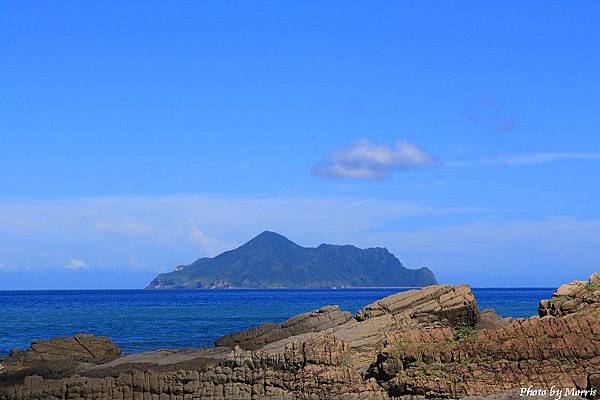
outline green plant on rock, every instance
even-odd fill
[[[434,368],[438,370],[445,370],[447,368],[446,364],[443,363],[439,361],[438,361],[431,363],[432,368]]]
[[[408,344],[405,340],[401,339],[394,343],[394,345],[396,352],[401,352],[405,349]]]
[[[473,335],[476,331],[475,327],[472,326],[467,324],[461,324],[460,326],[455,329],[454,336],[455,340],[459,341]]]
[[[577,298],[574,296],[564,295],[560,295],[562,296],[553,296],[553,299],[560,300],[573,300]]]
[[[473,363],[473,360],[470,358],[468,357],[462,360],[462,362],[463,366],[469,370],[470,370]]]

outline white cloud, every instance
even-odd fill
[[[200,229],[198,227],[194,221],[189,221],[188,236],[193,240],[198,243],[200,247],[207,255],[212,256],[216,255],[226,250],[233,248],[234,246],[228,243],[218,240],[207,235]]]
[[[388,177],[394,169],[409,169],[431,165],[436,162],[432,157],[415,145],[406,141],[398,141],[394,147],[386,145],[377,145],[366,139],[362,139],[349,146],[337,150],[330,154],[323,160],[312,168],[312,172],[318,176],[349,179],[380,179]]]
[[[15,272],[21,270],[21,269],[25,270],[28,268],[19,268],[19,266],[13,263],[6,263],[0,262],[0,272]]]
[[[464,160],[443,162],[442,165],[448,167],[465,167],[481,165],[505,165],[512,166],[527,165],[544,164],[554,162],[574,160],[596,160],[600,159],[600,152],[540,152],[536,153],[514,154],[483,158],[475,160]]]
[[[510,165],[537,164],[569,160],[589,160],[600,159],[600,152],[591,153],[577,152],[548,152],[544,153],[536,153],[516,155],[511,155],[500,157],[497,161]]]
[[[85,261],[78,259],[70,259],[68,263],[64,267],[71,270],[79,270],[84,269],[89,267],[89,266]]]

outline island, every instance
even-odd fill
[[[435,276],[428,268],[411,269],[405,268],[399,260],[385,248],[380,247],[363,249],[350,245],[322,244],[315,248],[308,248],[300,246],[284,236],[274,232],[265,231],[238,248],[223,253],[213,258],[205,257],[197,260],[191,264],[178,266],[173,272],[160,274],[148,285],[146,289],[244,288],[339,288],[362,287],[422,287],[437,283]]]

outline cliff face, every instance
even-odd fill
[[[330,306],[294,317],[281,324],[267,324],[220,338],[214,348],[194,350],[167,350],[137,354],[116,358],[111,344],[99,339],[95,352],[109,358],[76,358],[74,367],[67,372],[42,371],[36,376],[18,374],[40,358],[8,357],[0,371],[0,399],[249,399],[391,399],[460,398],[468,396],[492,396],[499,399],[518,398],[520,387],[547,388],[553,386],[578,390],[588,398],[598,398],[597,391],[600,385],[600,303],[586,300],[585,306],[565,315],[537,317],[526,319],[502,319],[489,310],[480,313],[469,287],[438,285],[392,295],[369,305],[354,316]],[[48,349],[58,343],[50,342],[41,347]]]
[[[179,266],[175,271],[159,275],[148,285],[148,289],[201,288],[278,288],[369,287],[421,287],[437,283],[433,274],[428,268],[414,269],[405,268],[396,257],[383,248],[360,249],[349,245],[344,246],[323,244],[315,248],[305,248],[274,232],[264,232],[238,248],[221,254],[213,258],[202,258],[189,265]]]

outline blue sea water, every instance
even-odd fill
[[[151,291],[144,290],[60,291],[0,291],[0,356],[5,356],[12,348],[27,348],[33,340],[69,335],[82,332],[108,336],[126,353],[167,348],[187,348],[212,346],[215,339],[225,334],[245,329],[264,322],[280,322],[296,314],[309,311],[330,304],[337,304],[343,309],[354,313],[369,303],[402,290],[386,288],[382,289],[288,289],[266,290],[177,290]],[[480,309],[493,308],[502,316],[526,317],[536,314],[539,301],[552,295],[554,288],[487,289],[473,289]]]

